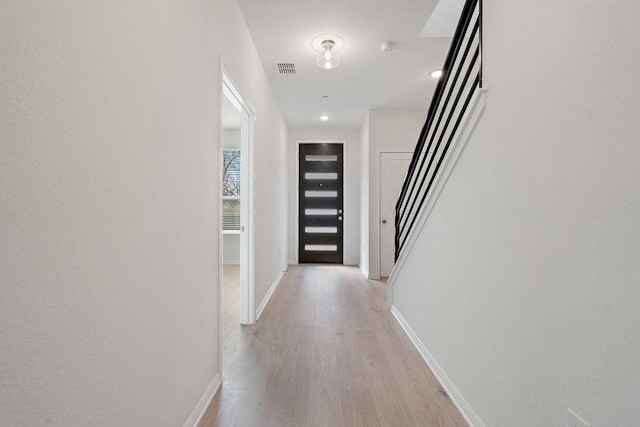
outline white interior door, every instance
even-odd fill
[[[391,153],[380,153],[380,259],[380,276],[383,277],[389,276],[393,268],[394,262],[395,205],[411,160],[412,153],[406,153],[395,152]]]

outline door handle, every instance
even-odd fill
[[[386,224],[387,222],[387,220],[386,219],[382,219],[381,222],[382,224]]]

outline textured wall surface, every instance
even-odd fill
[[[240,234],[233,234],[229,233],[223,235],[223,263],[228,264],[240,264]]]
[[[289,152],[288,165],[289,187],[289,207],[288,254],[289,260],[295,260],[297,247],[296,234],[297,221],[296,214],[296,193],[298,189],[297,174],[297,152],[299,140],[314,141],[328,140],[335,141],[344,141],[345,145],[343,154],[344,158],[344,205],[343,256],[345,265],[356,265],[360,262],[358,248],[360,236],[360,228],[358,206],[360,195],[359,181],[360,171],[360,142],[357,132],[349,129],[334,129],[311,128],[309,129],[298,129],[289,131]]]
[[[286,156],[286,129],[236,1],[169,0],[161,2],[9,1],[0,6],[0,425],[182,425],[218,371],[218,354],[219,160],[220,56],[259,117],[256,126],[257,155],[273,165]],[[269,188],[257,183],[256,210],[261,216],[256,225],[257,250],[271,254],[286,246],[286,202],[285,173],[262,169],[256,170],[256,180],[263,183],[269,175]],[[264,256],[257,263],[257,301],[261,300],[281,266]]]
[[[637,54],[639,4],[634,2],[573,2],[485,2],[484,76],[488,94],[488,106],[431,214],[414,249],[397,280],[393,297],[398,309],[487,426],[566,426],[566,407],[570,407],[594,426],[640,426],[640,212],[640,121],[640,58]]]
[[[369,115],[369,145],[368,149],[369,157],[369,173],[367,178],[369,182],[369,228],[368,232],[369,254],[369,276],[375,278],[379,277],[380,271],[379,265],[380,261],[380,151],[387,151],[410,152],[414,150],[421,130],[426,118],[426,111],[412,110],[370,110]]]
[[[360,263],[359,265],[365,276],[369,277],[369,147],[370,143],[369,138],[369,113],[367,115],[359,133],[361,153],[360,156]]]
[[[259,306],[276,278],[286,267],[287,239],[287,158],[287,128],[279,108],[250,34],[247,29],[240,9],[235,0],[213,2],[216,12],[215,26],[218,34],[225,69],[247,103],[255,111],[254,142],[253,152],[254,176],[253,208],[254,218],[254,248],[255,258],[253,275],[255,279],[255,307]]]

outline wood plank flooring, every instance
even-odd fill
[[[224,365],[223,372],[227,372],[230,366],[238,355],[241,346],[242,336],[242,328],[240,324],[240,278],[239,274],[241,266],[237,265],[225,264],[223,267],[223,293],[224,297],[223,304],[223,361]]]
[[[357,267],[308,265],[304,266],[290,266],[257,324],[240,328],[240,349],[224,374],[223,385],[205,413],[199,426],[424,426],[443,427],[467,425],[409,340],[386,307],[385,283],[364,279]]]

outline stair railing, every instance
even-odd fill
[[[482,87],[482,0],[466,0],[457,27],[429,108],[426,120],[421,132],[395,208],[395,260],[397,261],[415,223],[419,213],[429,194],[451,144],[457,133],[470,101],[477,90]]]

